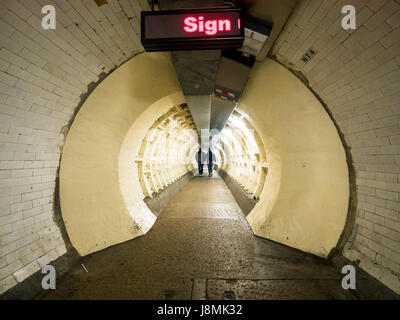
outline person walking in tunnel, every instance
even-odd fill
[[[198,169],[199,175],[202,175],[203,173],[203,169],[205,157],[205,155],[201,148],[199,148],[199,150],[196,154],[196,161],[198,165]]]
[[[210,147],[206,156],[206,161],[207,161],[209,177],[211,177],[213,174],[213,165],[216,161],[214,153],[210,150],[212,149]]]

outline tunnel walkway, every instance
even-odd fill
[[[340,285],[341,274],[323,260],[288,247],[254,236],[241,211],[222,179],[215,174],[212,178],[205,176],[193,178],[170,202],[149,232],[143,236],[82,258],[82,262],[88,273],[78,264],[57,283],[57,289],[42,297],[46,299],[233,299],[351,299],[352,295],[342,289]]]

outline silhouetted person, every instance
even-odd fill
[[[206,156],[206,159],[208,167],[208,171],[210,178],[213,174],[213,165],[216,161],[215,156],[212,152],[210,148]]]
[[[205,160],[205,155],[203,151],[202,153],[201,147],[198,152],[196,154],[196,161],[198,165],[198,169],[199,175],[202,175],[203,173],[203,168]]]

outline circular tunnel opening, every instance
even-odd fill
[[[65,145],[61,164],[60,181],[60,198],[63,217],[71,242],[82,256],[147,233],[153,225],[162,207],[156,212],[150,209],[148,200],[163,192],[187,174],[196,171],[195,155],[200,143],[199,133],[184,98],[168,55],[162,54],[141,54],[121,67],[105,80],[91,95],[83,106],[72,126]],[[349,180],[345,152],[336,128],[320,103],[306,87],[285,68],[271,60],[262,63],[257,63],[251,72],[249,81],[239,104],[231,115],[224,129],[212,138],[214,152],[217,156],[218,168],[223,175],[229,176],[236,185],[246,193],[248,200],[257,202],[246,218],[255,234],[325,258],[337,244],[346,222],[349,197]]]

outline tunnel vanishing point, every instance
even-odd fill
[[[315,1],[309,0],[261,1],[249,6],[247,14],[272,22],[271,33],[250,67],[243,67],[219,50],[180,52],[146,52],[140,42],[140,11],[149,9],[147,1],[53,1],[57,12],[57,29],[44,31],[40,26],[40,1],[5,1],[0,3],[0,298],[5,299],[337,299],[397,298],[400,293],[400,115],[400,4],[397,0],[346,1],[357,8],[357,30],[343,30],[340,23],[342,1]],[[216,157],[213,176],[208,176],[206,164],[202,177],[197,172],[196,154],[201,146],[206,152],[210,145]],[[46,291],[41,288],[42,268],[50,264],[57,269],[57,289]],[[346,290],[341,287],[343,265],[353,265],[357,271],[357,290]],[[240,87],[239,96],[230,96],[223,90],[230,85]],[[310,47],[315,56],[308,60],[303,57]],[[169,9],[170,1],[160,1],[159,5]],[[245,74],[245,80],[235,78],[235,74]]]

